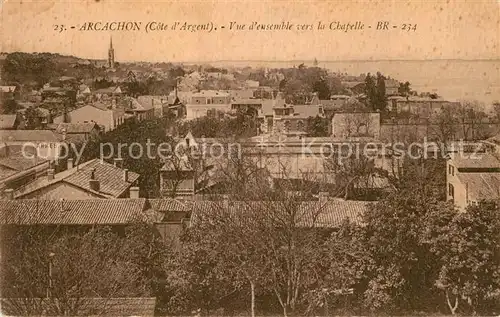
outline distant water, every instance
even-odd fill
[[[480,60],[476,61],[460,60],[433,60],[429,61],[381,61],[325,62],[319,61],[318,66],[326,68],[336,72],[347,73],[351,76],[369,72],[373,74],[379,71],[385,75],[400,81],[410,81],[412,89],[421,92],[435,92],[447,99],[454,100],[474,99],[489,104],[495,101],[500,101],[500,60]],[[231,62],[210,63],[214,65],[259,66],[274,68],[289,67],[299,65],[302,61],[286,62],[246,62],[242,61],[237,63]],[[305,65],[311,66],[313,61],[304,61]]]

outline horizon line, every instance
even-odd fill
[[[437,61],[467,61],[471,62],[478,61],[500,61],[500,58],[480,58],[476,59],[458,58],[440,58],[418,59],[403,58],[387,59],[380,58],[378,59],[347,59],[325,60],[319,60],[315,58],[310,59],[302,59],[280,60],[254,59],[231,59],[209,60],[197,60],[175,61],[159,61],[137,60],[130,60],[116,61],[119,63],[138,63],[142,62],[149,63],[185,63],[189,64],[204,63],[240,63],[244,62],[253,63],[296,63],[311,62],[324,63],[347,62],[414,62]],[[58,54],[64,57],[72,57],[84,60],[108,60],[105,58],[89,58],[72,55],[67,55],[57,52],[36,52],[15,51],[11,52],[0,52],[0,54],[26,53],[27,54]]]

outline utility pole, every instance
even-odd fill
[[[47,290],[47,298],[51,298],[52,296],[52,263],[53,257],[55,254],[51,252],[49,255],[49,265],[48,270],[49,282]]]

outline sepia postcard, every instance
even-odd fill
[[[500,0],[355,0],[210,0],[0,0],[0,316],[500,316]]]

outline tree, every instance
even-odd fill
[[[410,84],[411,85],[407,80],[405,83],[400,83],[400,85],[398,89],[398,93],[404,96],[409,96],[411,92]]]
[[[12,306],[20,310],[17,314],[42,314],[43,309],[48,309],[51,314],[64,315],[76,315],[84,311],[94,311],[97,315],[106,310],[106,299],[96,303],[92,298],[103,298],[152,296],[152,284],[155,274],[149,270],[161,262],[159,255],[162,248],[152,231],[143,224],[126,230],[125,236],[121,236],[110,227],[78,228],[39,226],[34,225],[17,227],[13,226],[2,229],[2,240],[7,248],[3,249],[2,262],[3,297],[14,299]],[[18,298],[25,299],[22,303],[16,302]]]
[[[313,137],[325,137],[329,135],[329,123],[328,119],[324,118],[321,117],[317,115],[316,117],[309,117],[307,118],[306,129],[307,135]]]
[[[483,308],[481,312],[485,312],[484,305],[489,296],[500,289],[499,279],[500,265],[500,247],[498,243],[500,239],[500,219],[499,214],[500,208],[497,202],[483,202],[476,206],[472,206],[464,213],[458,213],[453,210],[437,210],[428,217],[428,230],[426,234],[426,242],[430,245],[433,255],[438,259],[439,267],[439,274],[436,279],[436,287],[443,291],[446,303],[453,315],[465,304],[469,307],[469,311],[462,309],[465,313],[475,314]]]
[[[481,131],[481,124],[487,116],[483,109],[484,109],[483,105],[476,101],[462,101],[457,109],[454,108],[457,120],[462,129],[462,138],[465,140],[475,140],[487,138],[488,136],[485,131]]]
[[[329,100],[331,95],[330,87],[329,86],[325,78],[321,78],[321,79],[315,82],[314,83],[312,89],[313,92],[317,92],[318,94],[318,98],[321,100]]]

